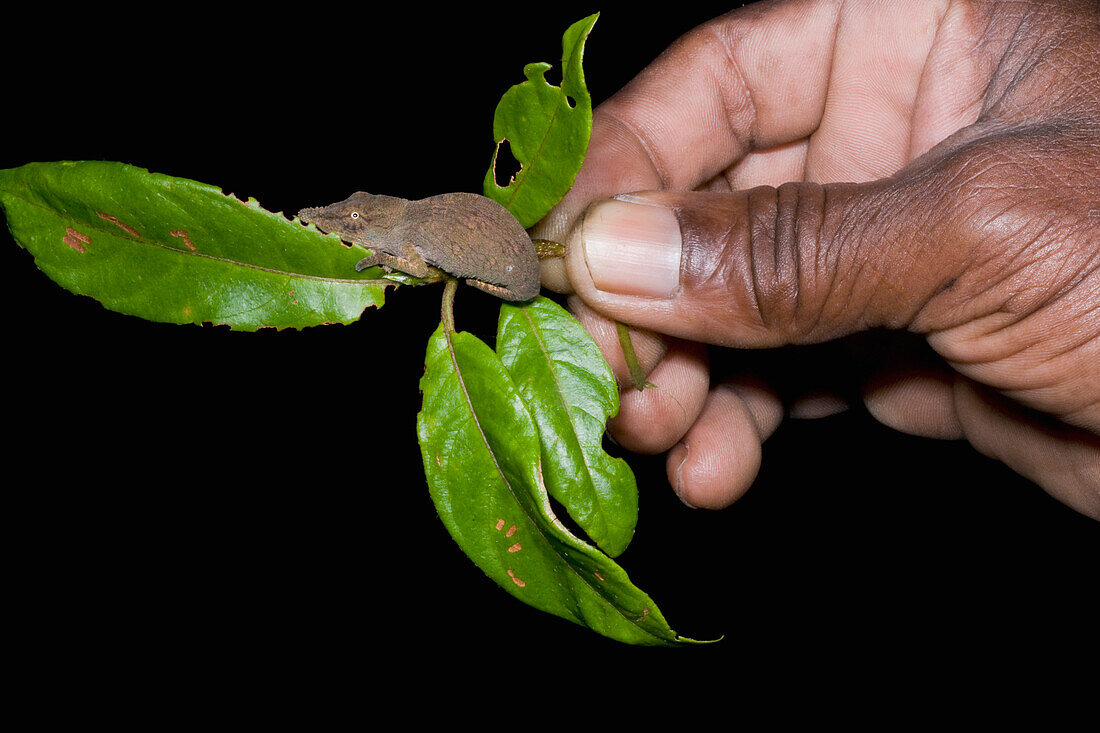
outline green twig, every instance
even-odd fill
[[[634,385],[638,391],[642,391],[646,385],[645,375],[639,363],[634,349],[629,331],[626,325],[616,321],[616,327],[621,348]]]
[[[453,304],[458,285],[458,280],[454,278],[448,277],[444,288],[441,307],[441,320],[445,330],[450,333],[455,333],[453,310]]]

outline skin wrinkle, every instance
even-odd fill
[[[1071,262],[1072,253],[1066,251],[1066,236],[1058,236],[1063,227],[1057,222],[1049,221],[1037,232],[1017,231],[1006,236],[1006,245],[1012,249],[1011,266],[999,268],[1004,275],[998,283],[1008,283],[1015,280],[1023,281],[1021,287],[1012,289],[1005,303],[1009,311],[1025,315],[1034,313],[1037,308],[1046,308],[1073,292],[1075,285],[1083,279],[1082,267]],[[1069,270],[1069,276],[1058,277]],[[1015,241],[1025,237],[1021,243]]]
[[[935,31],[921,67],[915,87],[915,92],[910,105],[908,127],[907,159],[911,160],[916,157],[915,144],[916,117],[918,110],[918,101],[921,97],[920,92],[925,82],[933,52],[937,47],[937,42],[940,40],[946,17],[951,9],[952,2],[946,2],[943,7],[935,22]]]
[[[1068,423],[1094,431],[1100,428],[1096,419],[1085,415],[1083,423],[1072,416],[1087,412],[1088,403],[1082,404],[1081,397],[1091,389],[1094,381],[1078,371],[1057,371],[1059,361],[1063,362],[1077,350],[1094,346],[1098,340],[1094,337],[1079,345],[1061,349],[1048,360],[1051,368],[1044,368],[1045,362],[1028,354],[1034,343],[1019,343],[1014,349],[984,360],[967,363],[952,362],[953,366],[962,373],[1000,391],[1020,403],[1055,415]],[[1060,405],[1057,409],[1050,409],[1051,404]]]
[[[915,317],[915,313],[907,313],[900,317],[890,317],[888,313],[898,311],[894,303],[906,301],[903,283],[909,282],[908,273],[920,262],[912,250],[916,245],[915,241],[898,242],[899,234],[891,228],[895,205],[891,199],[909,194],[899,193],[893,185],[873,195],[865,194],[855,210],[849,210],[843,220],[848,226],[842,228],[841,241],[848,243],[849,258],[859,262],[858,269],[846,279],[853,284],[846,305],[854,301],[851,295],[855,283],[866,281],[865,268],[874,270],[874,286],[868,289],[867,296],[863,299],[859,321],[866,327],[908,328]],[[878,268],[879,258],[861,255],[861,251],[866,242],[873,242],[875,246],[888,248],[894,254],[895,260],[892,265],[902,256],[913,264],[903,268],[892,277]],[[887,290],[893,294],[893,301],[880,316],[882,293]],[[867,232],[875,232],[879,236],[869,236]]]
[[[644,135],[624,118],[616,115],[613,110],[605,109],[603,113],[610,121],[626,131],[642,150],[657,179],[659,189],[665,189],[670,187],[670,177],[665,173],[666,167],[662,166],[654,152],[653,148]]]
[[[1029,384],[1019,387],[999,385],[991,385],[1018,403],[1041,409],[1041,406],[1052,401],[1057,401],[1065,407],[1050,413],[1064,421],[1069,422],[1068,415],[1080,413],[1087,408],[1089,403],[1082,403],[1082,391],[1089,387],[1078,380],[1068,381],[1062,376],[1040,368],[1044,365],[1036,365],[1022,379],[1026,378]],[[1072,355],[1072,351],[1057,354],[1057,359],[1062,360]],[[1094,430],[1098,425],[1091,423],[1077,426]]]
[[[749,193],[749,205],[750,255],[757,271],[754,279],[760,288],[755,301],[760,305],[760,320],[769,331],[774,330],[778,316],[776,312],[782,308],[777,302],[784,286],[781,275],[783,271],[779,264],[780,258],[779,254],[782,244],[779,240],[779,218],[778,189],[757,188]],[[766,197],[763,206],[753,204],[760,201],[762,197]],[[771,227],[766,229],[760,225],[766,223]]]
[[[831,293],[837,292],[837,279],[839,271],[838,258],[834,258],[831,267],[829,263],[830,259],[825,247],[817,247],[818,258],[815,264],[815,272],[820,273],[828,269],[830,273],[829,281],[826,287],[826,292]],[[823,185],[820,189],[821,193],[821,211],[830,211],[828,197],[828,187]],[[818,216],[817,221],[817,226],[813,236],[816,242],[822,241],[822,233],[825,220],[825,216]],[[826,309],[821,307],[817,312],[810,326],[810,331],[816,331],[820,328],[821,320]],[[820,281],[820,274],[816,275]]]
[[[1072,294],[1074,290],[1082,286],[1100,267],[1100,250],[1087,255],[1084,262],[1074,263],[1069,256],[1063,258],[1058,268],[1056,281],[1065,283],[1049,295],[1052,303]],[[1089,241],[1089,232],[1070,232],[1068,236],[1060,238],[1058,242],[1058,251],[1070,248],[1074,241]],[[1070,256],[1077,253],[1071,251]]]
[[[1067,414],[1065,420],[1071,424],[1083,428],[1089,429],[1095,432],[1100,424],[1100,395],[1095,398],[1078,409]]]
[[[1086,321],[1091,314],[1100,314],[1100,303],[1091,305],[1083,312],[1078,313],[1070,312],[1060,319],[1049,312],[1064,304],[1063,301],[1073,295],[1072,291],[1068,291],[1052,299],[1011,327],[1023,328],[1031,325],[1028,321],[1039,320],[1042,326],[1041,331],[1066,334],[1069,341],[1062,348],[1073,349],[1082,347],[1100,337],[1100,318],[1093,319],[1097,324],[1090,333],[1085,329],[1075,329],[1071,327],[1075,322]],[[1045,333],[1037,333],[1031,342],[1012,355],[1021,357],[1030,349],[1051,346],[1048,342],[1049,336]],[[1081,330],[1080,339],[1072,337]],[[1055,358],[1061,355],[1056,353],[1047,358]],[[1034,365],[1041,366],[1045,360],[1041,360]]]
[[[740,268],[740,273],[733,263],[739,262],[751,262],[751,252],[747,250],[748,238],[734,235],[737,230],[737,221],[736,212],[731,209],[725,218],[726,224],[721,241],[720,260],[724,267],[710,269],[710,276],[705,285],[715,292],[722,292],[731,279],[729,272],[734,271],[733,277],[741,281],[741,286],[754,295],[752,315],[759,320],[760,304],[756,298],[757,289],[756,271],[754,267]],[[735,312],[735,300],[726,300],[731,317],[742,317]],[[731,255],[729,251],[735,248],[742,250]],[[713,287],[713,281],[717,281],[717,287]]]
[[[979,120],[992,116],[996,107],[1003,104],[1005,99],[1011,91],[1011,82],[1003,88],[996,92],[994,82],[1005,77],[1004,69],[1024,30],[1024,22],[1021,18],[1012,30],[1002,53],[997,55],[998,61],[990,77],[991,82],[987,88],[985,101],[982,112],[979,116]],[[994,27],[996,18],[990,13],[989,27]],[[1012,3],[1005,3],[1005,7],[1011,7]]]
[[[794,190],[795,201],[791,215],[791,227],[790,242],[792,254],[794,291],[792,308],[793,312],[792,319],[796,324],[800,322],[800,309],[802,298],[802,257],[806,252],[806,246],[800,246],[802,239],[802,219],[806,214],[806,210],[803,205],[807,198],[808,188],[804,185]],[[821,250],[820,239],[814,238],[811,255],[816,259]]]
[[[1023,174],[1025,169],[1016,162],[1004,157],[1020,146],[1022,133],[1014,130],[1004,154],[985,161],[987,145],[980,144],[977,170],[964,178],[968,189],[956,189],[955,197],[962,202],[975,201],[980,208],[972,212],[961,209],[956,219],[974,230],[973,241],[982,243],[971,257],[968,269],[976,273],[985,272],[986,292],[1004,291],[1003,302],[1010,311],[1026,311],[1043,292],[1032,287],[1027,300],[1019,300],[1025,295],[1013,284],[1037,265],[1041,266],[1047,261],[1050,247],[1057,247],[1060,237],[1048,236],[1061,228],[1055,217],[1047,218],[1046,232],[1035,232],[1034,207],[1050,210],[1051,206],[1043,201],[1022,202],[999,191],[1001,182]],[[998,208],[989,210],[990,201],[1004,203]],[[990,200],[989,191],[998,190],[996,198]],[[1046,278],[1037,278],[1040,283],[1051,282]],[[1059,287],[1065,287],[1064,280],[1057,283]],[[962,174],[956,174],[952,179],[959,180]],[[1059,206],[1063,211],[1070,207]],[[990,283],[990,277],[997,279]]]
[[[723,59],[739,83],[738,89],[742,92],[747,103],[735,106],[730,100],[732,95],[725,92],[726,75],[711,74],[711,80],[715,90],[714,96],[722,102],[727,129],[730,139],[737,141],[742,154],[757,147],[757,107],[743,70],[732,50],[733,40],[721,32],[722,26],[713,26],[712,35],[715,44],[724,51]],[[749,123],[745,126],[746,132],[744,141],[737,133],[737,128],[733,120],[733,110],[746,106]]]
[[[1069,111],[1078,107],[1076,100],[1082,96],[1095,99],[1095,93],[1084,87],[1072,70],[1080,67],[1073,63],[1081,58],[1078,49],[1082,27],[1064,12],[1071,6],[1096,8],[1085,3],[1064,2],[1039,5],[1016,3],[1025,7],[1026,12],[1013,20],[1015,28],[993,76],[981,118],[1033,120],[1058,119],[1061,115],[1052,113]],[[1074,83],[1060,86],[1045,74],[1066,74]],[[1035,97],[1044,97],[1044,104],[1037,108],[1032,102]],[[1058,99],[1050,99],[1053,91],[1060,93]]]
[[[763,279],[759,270],[754,243],[756,236],[752,218],[750,212],[750,191],[743,197],[736,200],[739,205],[744,201],[744,220],[746,224],[743,230],[746,235],[735,237],[736,241],[744,243],[744,250],[742,262],[746,263],[746,268],[750,275],[753,315],[763,328],[767,328],[766,310],[762,300],[763,288]],[[732,265],[737,260],[725,260]],[[736,224],[732,230],[738,231]]]
[[[786,290],[784,274],[789,277],[792,287],[792,294],[786,299],[797,303],[798,291],[798,282],[796,268],[797,256],[795,246],[784,224],[783,214],[786,213],[782,204],[782,194],[784,190],[782,186],[769,193],[775,195],[774,208],[774,218],[772,224],[771,236],[765,240],[772,255],[772,278],[775,282],[774,291],[777,298]],[[791,262],[787,264],[784,255],[790,253]]]

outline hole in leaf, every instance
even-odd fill
[[[543,79],[550,87],[559,87],[563,84],[562,70],[555,64],[551,64],[549,68],[545,69],[542,74]]]
[[[574,98],[566,94],[565,98],[567,106],[571,109],[574,109],[576,106],[576,102]]]
[[[511,151],[509,142],[506,138],[498,144],[493,169],[495,182],[498,187],[505,188],[515,179],[523,165],[514,157]]]

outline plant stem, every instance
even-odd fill
[[[456,278],[448,277],[444,286],[441,308],[441,320],[445,330],[450,333],[455,333],[453,310],[453,304],[458,285],[458,281]]]
[[[638,391],[642,391],[646,387],[645,375],[641,368],[634,350],[628,327],[623,323],[616,321],[616,328],[621,348],[633,382],[635,387]]]

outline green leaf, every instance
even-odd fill
[[[592,124],[591,98],[585,84],[582,63],[584,43],[598,17],[594,14],[573,24],[563,35],[562,82],[560,87],[549,84],[543,75],[553,67],[545,63],[529,63],[524,69],[526,81],[511,88],[502,96],[494,115],[493,132],[497,147],[483,184],[484,194],[507,207],[526,228],[533,226],[560,200],[572,185],[586,153]],[[499,149],[506,142],[521,168],[506,186],[498,186],[496,169]]]
[[[569,533],[552,513],[540,471],[541,453],[537,429],[507,370],[492,349],[471,334],[449,331],[441,325],[428,343],[425,373],[421,381],[423,404],[417,423],[423,461],[432,499],[445,526],[463,551],[493,580],[517,598],[537,608],[588,627],[608,637],[635,644],[664,645],[690,641],[673,633],[652,599],[631,584],[626,572],[603,553]]]
[[[609,456],[603,449],[603,436],[607,419],[619,411],[619,394],[615,379],[597,344],[578,321],[554,301],[541,296],[524,305],[502,304],[498,326],[496,349],[534,419],[541,439],[542,472],[548,491],[599,547],[613,557],[624,551],[632,538],[638,515],[637,483],[626,461]]]
[[[262,209],[255,200],[242,201],[210,185],[153,173],[121,163],[88,161],[32,164],[0,171],[0,202],[15,240],[34,255],[37,266],[64,288],[95,298],[109,309],[155,321],[175,323],[215,323],[249,331],[264,327],[295,328],[356,320],[367,306],[382,306],[386,282],[377,280],[378,269],[357,273],[354,268],[364,251],[343,245],[339,239]]]

